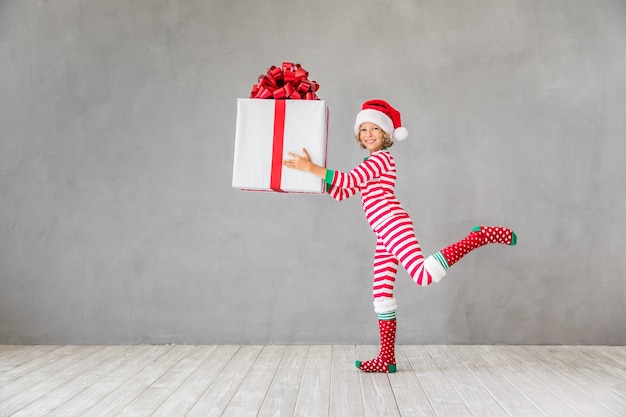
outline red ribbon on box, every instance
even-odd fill
[[[249,98],[256,99],[275,99],[275,111],[270,185],[270,189],[277,192],[284,192],[280,189],[281,184],[284,132],[286,99],[320,100],[316,94],[319,89],[317,82],[308,80],[308,72],[298,64],[289,62],[283,62],[282,67],[271,66],[264,75],[260,75],[257,82],[253,87]]]
[[[270,183],[270,189],[277,192],[282,192],[281,186],[282,174],[282,162],[284,135],[285,114],[286,104],[284,100],[275,100],[275,110],[272,155]]]

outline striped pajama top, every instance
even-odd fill
[[[387,219],[395,215],[407,215],[394,193],[396,178],[396,169],[394,159],[388,150],[383,149],[373,153],[360,164],[349,172],[327,170],[325,182],[328,184],[327,189],[329,195],[339,201],[350,197],[360,192],[365,215],[373,231]]]

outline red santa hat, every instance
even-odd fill
[[[367,122],[373,123],[379,126],[395,140],[402,141],[408,137],[408,130],[402,126],[400,113],[388,103],[382,100],[370,100],[363,103],[362,109],[357,115],[354,130],[355,135],[358,134],[361,124]]]

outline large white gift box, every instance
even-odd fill
[[[324,100],[297,100],[249,99],[239,98],[237,102],[237,116],[232,187],[246,190],[271,191],[293,193],[321,194],[325,192],[325,181],[309,173],[282,166],[283,159],[290,159],[288,152],[303,154],[302,149],[306,149],[315,164],[326,167],[328,111]]]

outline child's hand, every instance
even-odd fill
[[[294,159],[287,159],[283,161],[283,165],[289,168],[295,169],[311,173],[316,176],[322,179],[325,179],[327,170],[323,167],[319,166],[312,162],[310,157],[307,151],[303,147],[302,151],[305,155],[303,156],[290,152],[287,154]]]
[[[311,159],[307,151],[303,148],[302,150],[305,156],[301,156],[297,154],[290,152],[287,154],[294,159],[287,159],[283,161],[283,165],[289,168],[295,169],[303,171],[311,171],[312,166],[315,165],[311,161]]]

